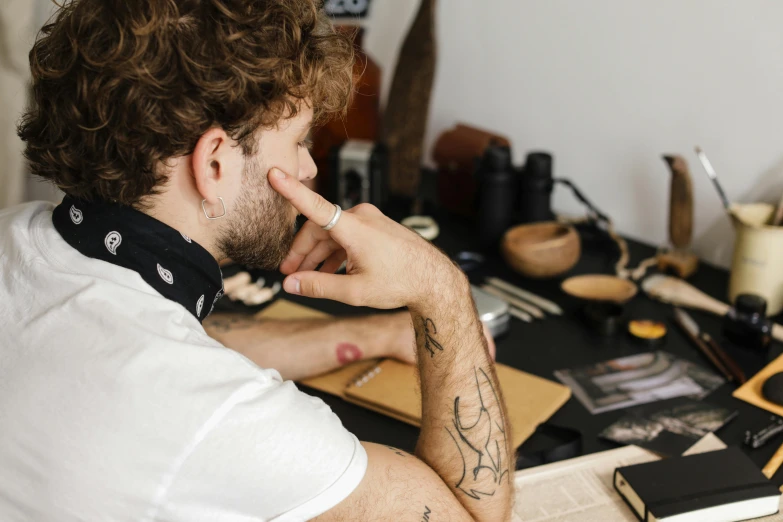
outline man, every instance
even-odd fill
[[[512,458],[508,426],[493,367],[464,275],[428,243],[368,205],[341,211],[301,185],[316,172],[304,142],[311,121],[345,110],[351,91],[351,48],[333,30],[312,0],[74,0],[64,4],[30,52],[34,103],[19,127],[33,173],[56,183],[68,195],[58,207],[35,202],[0,212],[0,331],[0,520],[70,521],[431,520],[507,520],[510,515]],[[227,257],[249,265],[281,268],[286,292],[376,308],[407,307],[414,326],[422,394],[422,428],[415,455],[356,440],[322,401],[307,396],[273,370],[260,367],[206,335],[201,324],[223,292],[217,260]],[[291,227],[298,212],[309,219],[294,240]],[[325,261],[321,272],[302,270],[305,260]],[[332,273],[346,260],[347,275]]]
[[[416,364],[414,333],[409,314],[405,312],[362,317],[340,318],[275,320],[259,320],[245,314],[215,313],[203,320],[203,326],[207,334],[228,347],[241,353],[260,366],[277,370],[284,379],[299,380],[322,374],[354,361],[382,357],[392,357],[410,364]],[[495,345],[491,334],[484,328],[490,355],[494,361]]]

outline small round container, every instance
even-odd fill
[[[628,321],[627,331],[630,337],[635,341],[649,347],[659,346],[665,343],[668,333],[668,329],[664,322],[642,319]]]

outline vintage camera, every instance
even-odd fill
[[[370,203],[380,208],[385,205],[387,196],[386,177],[388,158],[387,150],[383,144],[365,140],[350,140],[339,146],[331,148],[330,157],[331,199],[345,209],[350,208],[360,203]]]

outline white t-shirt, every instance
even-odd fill
[[[332,508],[352,492],[364,476],[368,459],[362,446],[322,401],[299,392],[291,381],[283,382],[278,371],[263,369],[207,336],[197,319],[182,306],[157,294],[136,272],[82,255],[62,239],[51,223],[52,204],[31,203],[0,211],[0,518],[1,522],[140,521],[297,521],[312,518]]]

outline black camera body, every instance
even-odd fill
[[[330,198],[344,209],[348,209],[361,203],[370,203],[382,209],[385,205],[388,192],[386,182],[387,177],[388,157],[387,149],[383,144],[365,140],[349,140],[341,145],[332,148],[329,159],[331,183]]]

